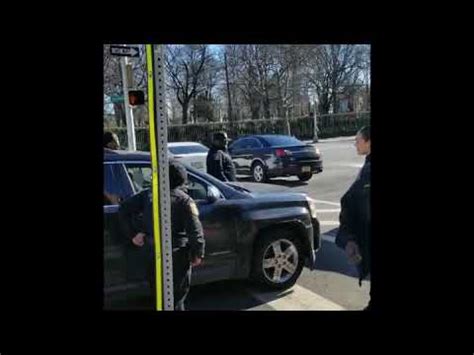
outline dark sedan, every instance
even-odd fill
[[[229,152],[235,165],[237,174],[242,175],[250,175],[255,182],[264,182],[270,178],[275,177],[297,176],[302,181],[306,181],[310,179],[313,174],[319,173],[323,170],[321,154],[317,148],[313,145],[305,143],[291,136],[279,135],[253,135],[239,138],[232,143],[229,147]]]

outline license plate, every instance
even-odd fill
[[[304,166],[302,167],[302,171],[303,173],[307,172],[311,172],[311,167],[309,166]]]
[[[192,166],[196,168],[197,169],[202,169],[203,167],[203,163],[201,162],[192,162],[191,165]]]

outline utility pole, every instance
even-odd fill
[[[316,100],[314,100],[314,105],[313,124],[314,128],[313,135],[313,142],[317,143],[319,139],[318,136],[318,132],[319,130],[317,125],[318,123],[317,117],[318,113],[318,106]]]
[[[128,150],[132,151],[136,151],[136,142],[134,120],[133,114],[133,110],[129,103],[129,89],[133,87],[133,76],[132,69],[127,57],[121,57],[121,68],[123,81],[124,105],[125,112],[126,118],[127,129],[128,145]]]

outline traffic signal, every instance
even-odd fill
[[[143,105],[145,100],[144,99],[144,92],[140,90],[133,90],[129,91],[129,104],[133,106],[139,105]]]

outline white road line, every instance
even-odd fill
[[[314,199],[315,202],[319,203],[332,205],[340,207],[340,203],[337,203],[329,201]]]
[[[336,237],[332,236],[326,234],[322,234],[321,237],[321,239],[328,242],[335,243],[335,238]]]
[[[294,285],[291,289],[283,291],[277,291],[261,293],[251,292],[252,296],[265,304],[270,306],[275,310],[285,310],[304,311],[313,310],[317,311],[322,310],[345,310],[345,308],[323,297],[318,294],[298,285]]]
[[[319,221],[321,227],[322,226],[339,226],[339,221]]]
[[[316,209],[317,213],[328,213],[339,212],[341,211],[340,207],[339,209]]]
[[[362,168],[363,164],[364,163],[330,163],[325,165],[327,166],[325,167],[332,166],[350,167],[353,168]]]

